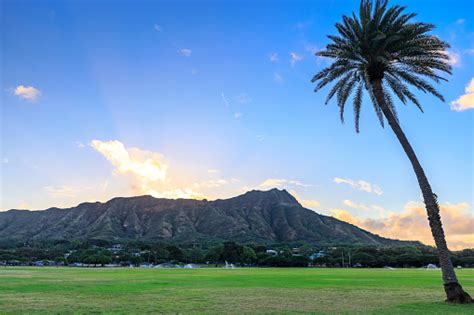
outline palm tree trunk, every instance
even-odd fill
[[[381,80],[375,80],[372,84],[372,89],[375,97],[379,105],[391,128],[401,144],[411,163],[417,178],[423,197],[432,234],[437,248],[444,286],[448,302],[459,303],[471,303],[473,301],[469,294],[464,291],[458,281],[455,273],[446,241],[442,225],[437,197],[433,192],[423,169],[413,149],[391,110],[388,106],[385,100],[385,96]]]

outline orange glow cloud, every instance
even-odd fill
[[[32,102],[36,101],[41,94],[41,92],[37,89],[31,86],[18,85],[13,91],[14,94],[22,99],[24,99]]]
[[[470,82],[468,84],[465,89],[465,94],[461,95],[458,99],[452,102],[451,103],[451,109],[455,111],[462,111],[470,109],[474,109],[474,78],[472,78]]]
[[[403,212],[398,214],[392,212],[388,217],[376,219],[360,219],[351,214],[350,212],[342,209],[332,209],[331,213],[334,217],[358,226],[362,228],[385,237],[407,240],[418,240],[426,244],[434,245],[425,209],[423,204],[418,202],[408,202],[405,206]],[[444,229],[449,247],[454,250],[465,248],[474,248],[474,216],[468,203],[451,204],[447,203],[440,205]]]
[[[310,199],[305,199],[300,196],[295,190],[290,190],[289,193],[295,197],[301,204],[303,207],[308,208],[314,210],[320,207],[320,202],[316,200]]]
[[[451,109],[455,111],[462,111],[470,109],[474,109],[474,78],[472,78],[470,82],[468,84],[465,89],[465,94],[461,95],[458,99],[452,102],[451,103]]]

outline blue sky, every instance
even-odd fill
[[[310,78],[329,62],[312,54],[327,43],[326,35],[335,33],[334,23],[357,8],[358,1],[207,1],[202,2],[106,1],[2,1],[1,6],[1,209],[20,208],[41,209],[53,206],[71,206],[81,202],[148,193],[164,197],[225,198],[253,189],[285,188],[296,194],[302,203],[318,212],[336,216],[380,233],[380,224],[396,224],[420,211],[420,193],[410,165],[390,129],[381,129],[369,100],[364,100],[360,134],[355,133],[350,109],[346,115],[346,124],[340,124],[338,109],[334,103],[323,106],[327,90],[314,94]],[[398,104],[401,123],[417,153],[446,212],[447,221],[458,219],[474,224],[473,213],[473,104],[464,102],[463,110],[453,110],[451,103],[463,96],[469,101],[468,86],[474,76],[474,21],[469,13],[474,11],[473,1],[391,1],[418,13],[417,20],[437,24],[435,34],[449,42],[454,74],[439,87],[447,103],[417,92],[426,112],[422,114],[415,107]],[[474,247],[474,234],[461,232],[450,244]],[[385,235],[404,237],[399,231],[386,228]],[[425,240],[423,234],[406,236]]]

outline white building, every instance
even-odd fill
[[[273,256],[277,256],[278,254],[279,253],[275,250],[271,249],[267,249],[266,252],[268,254]]]

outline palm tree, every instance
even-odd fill
[[[332,41],[324,49],[315,55],[334,59],[332,64],[317,73],[311,81],[317,83],[315,92],[334,81],[334,85],[327,96],[326,103],[335,95],[340,109],[340,118],[344,123],[344,111],[346,102],[351,94],[355,95],[352,99],[356,131],[359,132],[359,121],[363,92],[368,92],[379,120],[383,128],[385,118],[401,144],[412,165],[422,193],[432,234],[437,248],[447,301],[459,303],[469,303],[473,300],[462,288],[457,279],[450,256],[442,225],[437,197],[433,192],[423,169],[413,149],[399,124],[391,91],[403,103],[411,102],[423,111],[418,99],[407,87],[412,85],[419,90],[431,94],[444,101],[443,96],[425,79],[430,79],[436,82],[447,80],[439,75],[443,73],[452,74],[446,50],[450,45],[429,33],[435,25],[419,22],[411,22],[415,13],[404,13],[405,7],[396,5],[388,8],[386,0],[377,0],[374,6],[370,0],[361,0],[359,16],[354,13],[350,16],[343,16],[343,23],[335,23],[339,36],[327,36]]]

